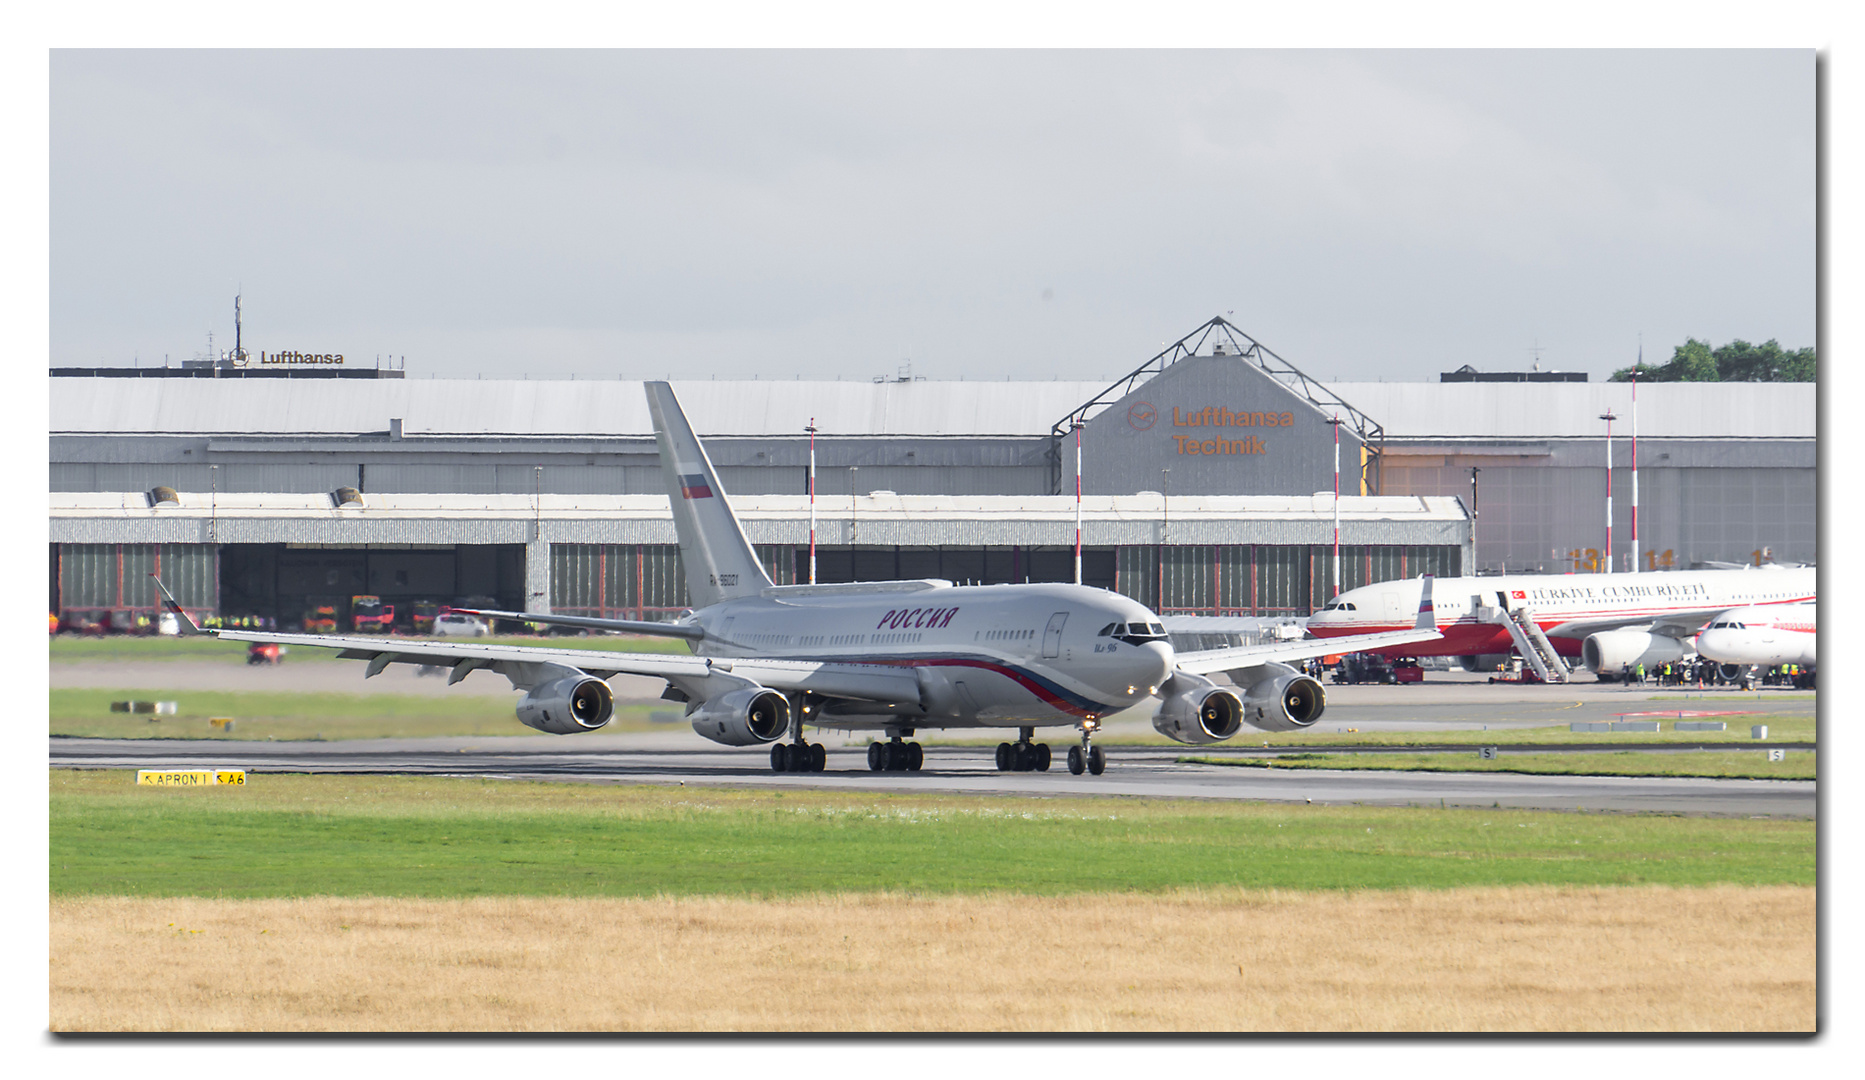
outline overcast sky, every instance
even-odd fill
[[[1647,359],[1663,360],[1686,337],[1815,343],[1815,71],[1812,51],[978,52],[265,52],[55,51],[51,67],[51,360],[54,365],[156,363],[231,344],[233,291],[243,289],[247,349],[343,352],[351,363],[404,355],[410,377],[873,377],[911,366],[927,378],[1087,378],[1119,375],[1216,313],[1319,378],[1425,380],[1466,363],[1488,370],[1548,366],[1604,375],[1632,361],[1642,331]]]

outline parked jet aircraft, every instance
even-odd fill
[[[1789,664],[1812,668],[1817,662],[1817,603],[1739,607],[1719,614],[1696,636],[1696,651],[1704,658],[1724,664],[1771,666]]]
[[[1592,672],[1618,673],[1625,665],[1651,665],[1680,659],[1687,653],[1687,640],[1717,614],[1739,606],[1805,605],[1815,599],[1815,568],[1760,568],[1730,570],[1645,572],[1604,575],[1511,575],[1439,579],[1434,592],[1442,636],[1430,642],[1366,650],[1404,656],[1449,655],[1464,658],[1464,666],[1476,671],[1479,657],[1501,655],[1525,644],[1535,650],[1531,625],[1562,656],[1580,656]],[[1377,583],[1345,592],[1308,620],[1308,631],[1319,638],[1389,631],[1403,625],[1402,613],[1420,594],[1418,580]]]
[[[777,771],[818,771],[825,765],[824,747],[806,742],[804,727],[875,731],[889,738],[869,744],[870,769],[918,770],[924,753],[910,738],[919,728],[1017,728],[1018,739],[997,747],[1000,770],[1047,770],[1050,747],[1032,740],[1036,727],[1074,726],[1080,739],[1066,755],[1071,773],[1102,773],[1106,756],[1091,738],[1105,716],[1158,696],[1157,730],[1183,743],[1210,744],[1234,736],[1244,723],[1275,732],[1309,727],[1325,710],[1324,687],[1286,663],[1334,652],[1437,639],[1428,583],[1416,588],[1417,616],[1411,625],[1340,641],[1289,641],[1174,654],[1159,616],[1125,595],[1073,584],[958,586],[939,579],[777,587],[767,578],[728,503],[715,471],[666,382],[645,385],[694,610],[670,624],[482,610],[478,615],[684,638],[695,655],[680,656],[415,639],[199,630],[163,590],[167,609],[181,614],[186,631],[230,638],[342,649],[341,657],[367,660],[366,678],[397,662],[450,667],[452,684],[480,667],[496,671],[525,693],[516,710],[521,723],[562,735],[601,728],[610,720],[614,704],[606,680],[619,672],[666,679],[665,698],[685,703],[692,727],[706,738],[731,746],[771,745],[770,765]],[[1227,672],[1232,685],[1222,685],[1207,676]]]

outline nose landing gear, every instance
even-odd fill
[[[1080,745],[1070,747],[1068,754],[1068,767],[1072,775],[1080,775],[1085,771],[1093,775],[1101,775],[1104,771],[1106,763],[1105,752],[1099,747],[1092,746],[1091,741],[1092,734],[1099,722],[1092,718],[1086,718],[1080,724],[1081,738]]]

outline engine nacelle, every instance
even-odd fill
[[[1216,743],[1235,735],[1240,728],[1244,709],[1242,700],[1231,688],[1221,686],[1202,676],[1176,672],[1162,689],[1164,699],[1152,721],[1157,731],[1179,742],[1196,745]]]
[[[1495,673],[1508,662],[1509,654],[1499,654],[1463,655],[1457,657],[1458,664],[1463,671],[1477,673]]]
[[[1648,668],[1654,665],[1681,660],[1685,654],[1683,642],[1674,637],[1633,630],[1617,630],[1594,633],[1582,642],[1582,660],[1587,669],[1597,674],[1617,675],[1626,665],[1645,664]]]
[[[601,679],[586,675],[570,675],[532,689],[520,701],[516,710],[518,719],[528,727],[554,734],[573,734],[597,729],[607,724],[613,715],[613,699],[610,687]]]
[[[692,727],[699,734],[713,741],[732,746],[748,746],[769,743],[782,737],[790,726],[790,705],[777,691],[759,687],[750,687],[733,691],[708,700],[690,716]]]
[[[1249,685],[1244,697],[1244,721],[1262,730],[1281,732],[1304,729],[1314,724],[1325,711],[1325,690],[1321,683],[1282,664],[1263,665],[1265,675]]]

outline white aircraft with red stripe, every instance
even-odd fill
[[[1019,738],[998,748],[999,769],[1048,769],[1049,748],[1031,739],[1038,726],[1075,726],[1080,742],[1067,753],[1070,771],[1101,773],[1106,757],[1091,737],[1105,716],[1158,697],[1155,729],[1183,743],[1210,744],[1234,736],[1245,723],[1274,732],[1309,727],[1326,708],[1323,686],[1288,663],[1338,650],[1342,642],[1293,641],[1175,654],[1158,615],[1124,595],[1074,584],[957,585],[940,579],[778,587],[766,574],[734,515],[714,469],[667,383],[645,384],[693,609],[671,624],[489,610],[471,613],[498,618],[677,637],[689,642],[693,656],[393,638],[202,631],[182,617],[186,629],[232,639],[340,648],[344,657],[367,660],[366,677],[395,662],[450,667],[454,683],[476,669],[492,669],[526,692],[516,709],[523,724],[564,735],[603,727],[613,714],[608,678],[623,672],[666,679],[665,697],[685,704],[692,727],[706,738],[734,747],[772,744],[770,762],[779,771],[821,770],[826,751],[805,739],[804,726],[885,733],[868,748],[871,769],[919,769],[924,751],[908,738],[920,728],[1018,728]],[[1413,584],[1414,618],[1405,625],[1352,639],[1355,649],[1435,640],[1429,586]],[[1208,677],[1227,673],[1228,686]]]
[[[1817,603],[1796,603],[1737,608],[1717,614],[1696,637],[1698,655],[1719,663],[1752,666],[1795,665],[1810,668],[1817,664]]]
[[[1815,569],[1766,566],[1742,569],[1578,575],[1510,575],[1438,579],[1434,591],[1440,637],[1431,641],[1363,650],[1398,656],[1458,656],[1474,671],[1477,657],[1505,655],[1515,646],[1508,622],[1518,616],[1538,626],[1558,654],[1582,658],[1591,671],[1617,674],[1624,666],[1674,661],[1687,655],[1689,639],[1714,617],[1733,608],[1809,604],[1816,598]],[[1418,601],[1422,582],[1414,579],[1378,583],[1346,591],[1310,618],[1306,628],[1318,638],[1341,638],[1388,631],[1404,625],[1402,614]]]

